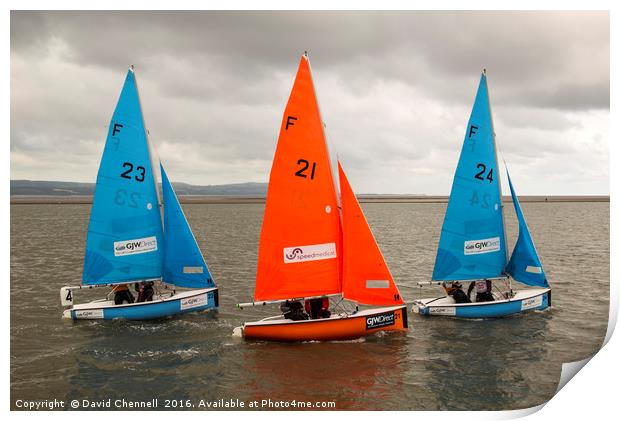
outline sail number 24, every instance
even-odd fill
[[[474,176],[476,179],[484,181],[485,179],[489,180],[490,183],[493,182],[493,168],[491,168],[485,177],[485,173],[487,169],[485,164],[481,163],[477,163],[476,167],[479,171]]]

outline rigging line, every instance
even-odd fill
[[[504,164],[506,170],[507,172],[507,164],[501,148],[500,147],[499,143],[496,138],[495,140],[496,146],[496,150],[498,151],[501,158]]]
[[[496,284],[492,283],[492,289],[495,288],[498,293],[499,293],[501,298],[504,299],[505,299],[505,294]]]
[[[344,299],[344,297],[341,297],[339,301],[334,305],[334,310],[336,311],[337,309],[343,301]],[[347,314],[348,314],[347,309],[342,306],[341,309]]]

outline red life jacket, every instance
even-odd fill
[[[305,310],[307,314],[311,315],[312,313],[311,302],[315,301],[317,299],[307,299],[309,300],[305,300],[304,305]],[[321,300],[321,311],[324,311],[329,309],[329,298],[327,297],[322,297]]]

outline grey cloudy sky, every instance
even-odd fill
[[[204,185],[267,180],[281,121],[301,53],[308,49],[315,82],[331,148],[337,152],[357,193],[409,193],[448,194],[482,67],[487,69],[498,143],[519,194],[609,194],[609,15],[605,12],[49,12],[11,12],[11,178],[94,182],[110,119],[129,64],[135,64],[145,118],[157,151],[173,181]]]

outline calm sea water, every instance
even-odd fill
[[[349,342],[289,344],[246,342],[230,336],[235,325],[278,313],[275,307],[239,310],[234,305],[252,298],[263,205],[184,205],[185,212],[220,289],[220,311],[212,314],[192,314],[156,322],[96,321],[73,322],[60,319],[59,287],[80,278],[90,205],[11,205],[11,406],[15,408],[15,399],[153,399],[205,399],[335,401],[336,409],[465,410],[525,408],[545,402],[555,394],[562,363],[587,358],[600,348],[607,326],[609,290],[609,203],[527,203],[522,205],[553,290],[553,309],[484,322],[435,318],[425,319],[410,313],[409,333],[380,335]],[[445,204],[364,204],[364,211],[405,300],[441,294],[438,287],[417,288],[416,283],[430,279]],[[517,229],[511,206],[507,206],[509,242],[514,242]],[[100,297],[81,291],[76,294],[78,302]]]

